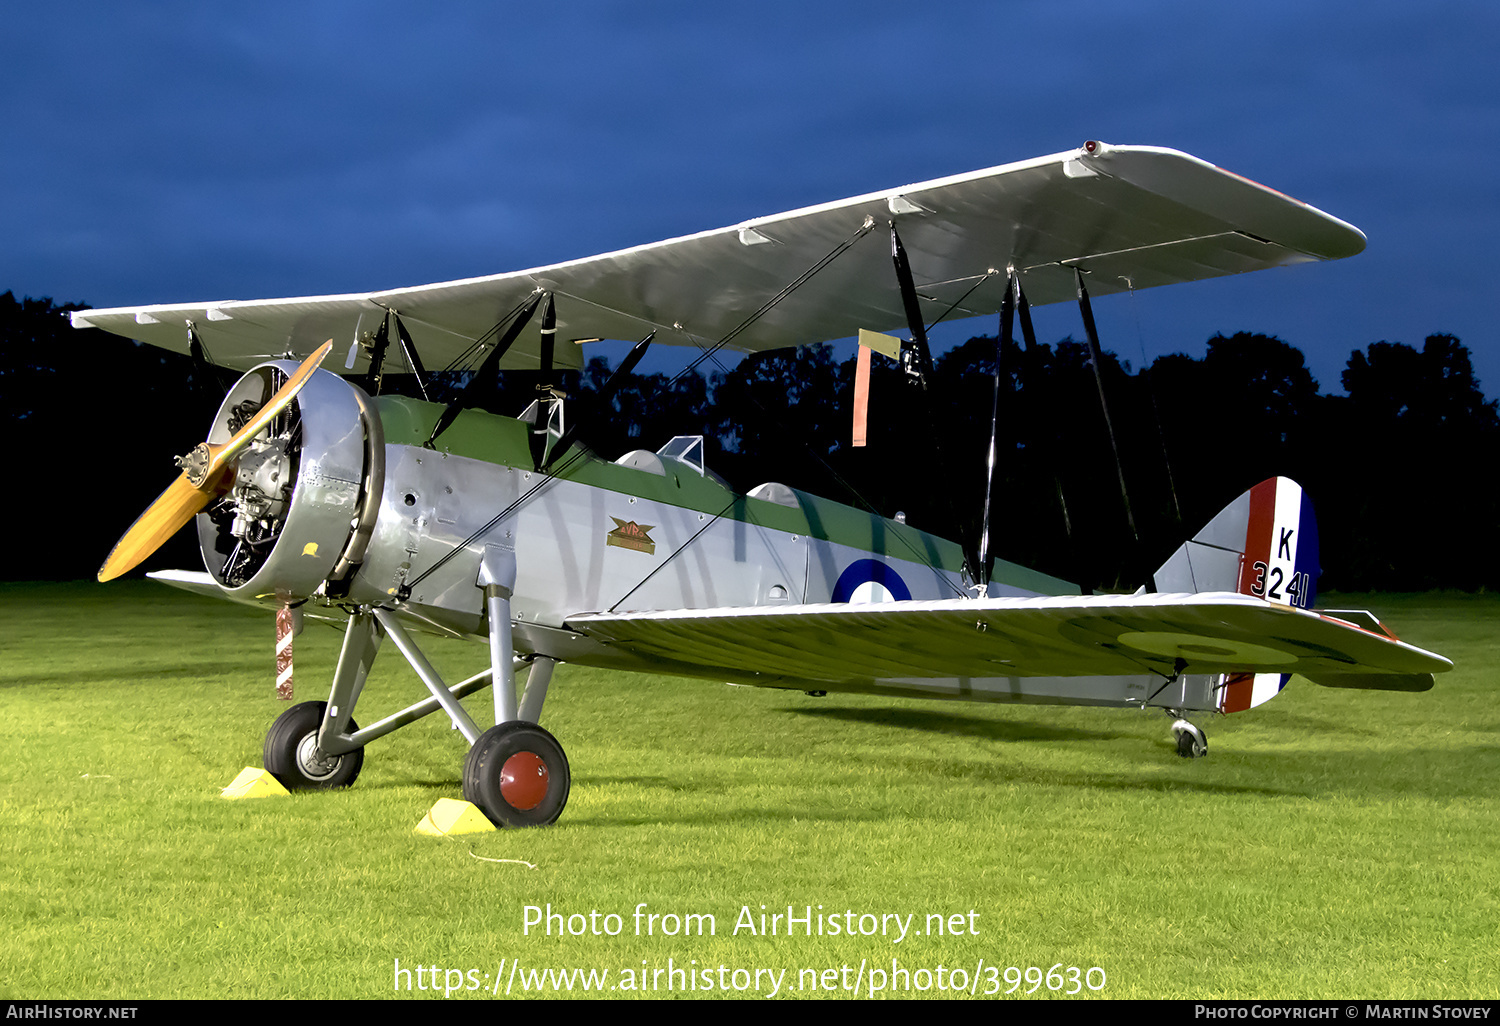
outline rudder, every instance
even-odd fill
[[[1156,592],[1190,592],[1231,591],[1308,610],[1316,599],[1316,585],[1320,570],[1318,559],[1318,530],[1311,504],[1300,485],[1288,478],[1278,477],[1261,482],[1234,500],[1167,560],[1152,577]],[[1219,711],[1227,713],[1250,709],[1274,697],[1288,682],[1290,674],[1225,674],[1219,686]]]
[[[1300,608],[1311,608],[1316,596],[1316,584],[1320,571],[1318,560],[1318,530],[1311,504],[1300,485],[1286,477],[1265,480],[1231,502],[1188,542],[1181,546],[1153,575],[1156,592],[1187,592],[1232,591]]]

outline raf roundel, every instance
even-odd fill
[[[851,563],[843,572],[836,583],[832,597],[834,603],[867,604],[911,600],[911,591],[897,572],[887,564],[873,559],[862,559]]]

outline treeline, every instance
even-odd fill
[[[999,357],[998,452],[992,501],[992,553],[1100,589],[1133,588],[1232,498],[1266,476],[1287,475],[1303,484],[1319,513],[1324,590],[1411,590],[1500,587],[1500,485],[1491,469],[1500,453],[1500,417],[1481,391],[1464,344],[1450,335],[1431,335],[1420,348],[1380,341],[1352,354],[1336,395],[1323,394],[1297,349],[1273,337],[1242,333],[1210,339],[1205,357],[1165,356],[1138,373],[1106,351],[1100,368],[1109,427],[1086,345],[1072,340],[999,352],[993,338],[975,338],[940,356],[924,391],[911,385],[893,362],[875,357],[868,447],[850,446],[854,359],[838,362],[826,345],[772,351],[708,373],[636,375],[602,408],[595,398],[611,370],[602,359],[564,377],[571,418],[585,422],[584,439],[606,459],[633,448],[655,449],[674,434],[704,434],[710,466],[742,491],[772,480],[888,514],[904,510],[910,523],[978,548]],[[18,300],[0,295],[0,394],[12,459],[21,462],[21,488],[6,518],[14,544],[4,578],[90,577],[123,530],[174,477],[170,456],[196,444],[221,395],[219,382],[194,382],[188,359],[98,332],[73,331],[50,300]],[[485,402],[495,412],[518,413],[535,385],[535,375],[512,372]],[[197,566],[196,550],[186,531],[155,565]],[[410,384],[390,375],[387,390],[407,391]]]
[[[1414,590],[1500,587],[1500,485],[1490,470],[1500,453],[1500,417],[1478,386],[1467,349],[1454,336],[1431,335],[1420,348],[1381,341],[1353,354],[1340,382],[1347,395],[1324,395],[1295,347],[1265,335],[1239,333],[1209,339],[1205,357],[1165,356],[1137,374],[1106,350],[1101,371],[1108,423],[1086,344],[1069,338],[1028,353],[1018,346],[1000,355],[997,457],[992,505],[992,553],[1100,589],[1133,588],[1234,497],[1267,476],[1291,476],[1304,486],[1319,512],[1324,589]],[[983,509],[997,348],[993,338],[975,338],[939,357],[924,402],[893,363],[875,357],[869,446],[850,446],[854,358],[838,364],[825,346],[762,353],[708,378],[643,377],[616,399],[593,438],[612,457],[636,439],[651,449],[674,433],[703,433],[709,438],[710,464],[742,490],[771,479],[890,514],[902,509],[911,523],[977,548]],[[595,363],[582,375],[585,395],[601,382],[606,369]]]

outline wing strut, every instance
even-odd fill
[[[493,346],[483,362],[456,397],[448,403],[438,420],[429,438],[424,444],[426,448],[432,448],[436,439],[451,425],[461,409],[473,402],[475,396],[492,387],[500,359],[514,342],[533,315],[547,293],[537,292],[515,317],[506,332]]]
[[[540,330],[540,364],[544,385],[551,385],[544,379],[552,373],[554,360],[554,347],[556,331],[556,317],[553,293],[547,292],[544,300]]]
[[[960,522],[949,485],[955,478],[950,472],[944,448],[939,440],[927,382],[933,373],[933,364],[917,295],[906,251],[902,244],[894,222],[890,222],[892,257],[905,311],[912,337],[911,344],[902,346],[900,358],[908,383],[917,387],[916,404],[933,445],[934,464],[938,479],[934,490],[942,495],[949,521],[960,536],[968,532],[960,529]],[[965,560],[973,568],[975,552],[965,544]]]
[[[925,391],[932,368],[930,349],[907,255],[894,223],[891,221],[891,252],[906,317],[912,336],[910,344],[901,348],[901,363],[909,378]]]
[[[714,354],[778,303],[803,285],[874,229],[874,218],[867,217],[854,233],[787,285],[715,344],[705,349],[696,359],[658,390],[656,395],[669,388],[683,375],[691,372],[704,362],[714,358]],[[536,483],[458,546],[452,549],[420,574],[408,581],[398,589],[398,598],[403,602],[410,596],[412,588],[430,575],[512,513],[546,483],[546,478]],[[634,347],[600,393],[600,400],[612,395],[627,374],[631,372],[655,337],[656,332],[652,331]],[[572,445],[585,421],[575,420],[573,426],[553,445],[551,457],[542,471],[549,474]],[[867,503],[855,493],[860,502],[869,508]]]
[[[1133,539],[1139,544],[1139,536],[1128,496],[1120,453],[1105,396],[1102,372],[1102,358],[1098,335],[1089,297],[1083,278],[1083,271],[1074,266],[1079,304],[1087,336],[1091,361],[1107,430],[1116,465],[1118,478],[1127,520]]]
[[[228,386],[218,372],[217,367],[208,357],[203,343],[192,320],[187,320],[187,327],[189,342],[189,353],[192,361],[194,381],[206,392],[213,392],[216,400],[228,390]]]
[[[544,458],[550,423],[550,418],[546,415],[552,405],[544,400],[555,400],[558,393],[554,392],[552,378],[556,329],[556,316],[553,295],[548,293],[543,303],[540,331],[540,372],[537,380],[535,400],[537,404],[537,412],[530,429],[529,444],[534,469],[539,469]]]
[[[372,396],[379,395],[383,378],[383,366],[389,344],[389,312],[383,318],[373,341],[369,368],[364,380],[360,383],[366,393]]]
[[[644,355],[654,339],[656,332],[652,331],[634,346],[594,399],[591,410],[596,414],[611,400],[614,394],[629,376]],[[541,470],[549,474],[560,458],[566,454],[575,441],[580,429],[588,421],[587,417],[575,420],[559,439],[552,451],[550,458]]]
[[[1009,271],[1007,287],[1001,309],[1001,330],[996,342],[996,352],[994,364],[994,387],[991,420],[991,432],[987,460],[987,474],[976,571],[978,578],[978,594],[981,599],[987,597],[990,574],[989,546],[991,531],[991,504],[998,445],[998,414],[1003,360],[1006,349],[1013,346],[1014,315],[1020,294],[1019,278],[1013,269]]]
[[[392,311],[402,352],[409,368],[415,379],[419,390],[424,400],[432,401],[426,384],[427,374],[413,342],[398,313]]]
[[[1037,360],[1038,347],[1030,313],[1030,305],[1024,293],[1020,291],[1017,281],[1018,295],[1017,307],[1025,349],[1023,365],[1024,384],[1017,394],[1017,416],[1021,424],[1029,426],[1036,422],[1031,415],[1036,401],[1036,384],[1041,378]],[[1060,477],[1054,468],[1053,476],[1056,495],[1062,516],[1065,536],[1070,543],[1072,539],[1070,516]],[[1046,454],[1041,452],[1040,440],[1044,435],[1033,431],[1022,441],[1034,451],[1040,453],[1041,460],[1048,462]]]
[[[553,479],[551,476],[543,476],[522,492],[520,496],[421,573],[398,588],[397,599],[403,602],[409,598],[414,587],[443,566],[456,555],[467,550],[472,543],[489,532]],[[599,393],[598,402],[606,401],[632,371],[654,339],[657,332],[653,331],[635,345],[622,363]],[[572,445],[584,420],[575,420],[573,426],[562,435],[553,447],[551,458],[541,470],[544,475],[551,475],[553,467]]]

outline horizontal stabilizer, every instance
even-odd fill
[[[1435,683],[1434,674],[1346,674],[1311,672],[1303,674],[1310,680],[1325,687],[1352,689],[1415,692],[1424,692],[1432,689]]]

